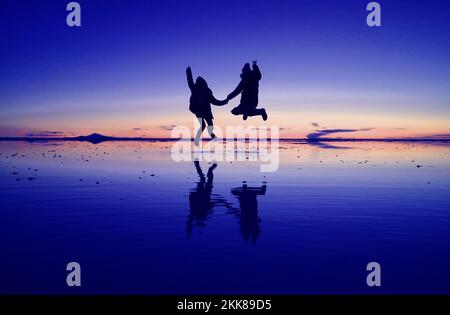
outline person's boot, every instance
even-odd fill
[[[265,121],[269,118],[268,117],[267,113],[265,109],[262,109],[262,114],[261,115],[264,121]]]
[[[214,138],[215,140],[216,136],[213,131],[214,127],[213,129],[213,126],[208,126],[207,128],[208,130],[208,132],[213,140]]]
[[[243,114],[243,120],[247,120],[248,116],[247,114]]]

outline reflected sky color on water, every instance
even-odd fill
[[[103,294],[276,293],[449,293],[450,271],[450,147],[449,143],[351,142],[312,143],[280,142],[280,169],[273,173],[261,173],[259,162],[173,162],[170,156],[171,142],[106,142],[98,144],[75,142],[0,142],[0,231],[3,242],[0,265],[1,293]],[[82,270],[82,288],[66,288],[66,264],[71,261],[80,262]],[[369,289],[366,284],[366,264],[371,261],[380,262],[382,269],[382,287]]]

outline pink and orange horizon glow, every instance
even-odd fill
[[[243,64],[257,58],[262,74],[259,93],[259,106],[267,109],[269,120],[264,123],[259,116],[245,121],[229,112],[239,101],[237,97],[224,107],[213,106],[216,126],[223,128],[228,125],[279,126],[281,138],[327,137],[332,138],[450,138],[450,38],[445,30],[450,29],[450,21],[444,4],[432,5],[416,0],[407,5],[393,1],[385,4],[386,24],[376,28],[366,26],[366,7],[351,2],[331,1],[259,1],[257,5],[249,1],[168,1],[139,1],[132,5],[123,1],[108,6],[96,1],[86,1],[82,6],[86,16],[85,24],[77,30],[64,24],[64,9],[50,1],[42,1],[30,11],[21,1],[10,1],[4,10],[0,22],[3,48],[0,52],[0,136],[70,136],[87,135],[95,132],[110,136],[167,138],[175,125],[193,126],[193,116],[188,109],[190,92],[186,83],[185,68],[191,65],[194,77],[203,76],[217,99],[224,99],[238,84]],[[111,24],[111,18],[121,22]]]
[[[449,121],[445,118],[432,117],[428,118],[410,117],[403,115],[393,116],[334,113],[301,112],[289,113],[278,111],[269,112],[270,116],[267,122],[262,121],[259,117],[250,118],[246,121],[229,113],[227,109],[220,108],[215,115],[215,127],[224,130],[228,126],[278,126],[280,130],[280,138],[305,138],[314,133],[333,130],[337,131],[329,134],[324,133],[323,137],[330,138],[386,139],[393,138],[450,138]],[[122,137],[170,138],[172,129],[176,126],[185,126],[194,130],[194,116],[189,113],[166,116],[143,112],[139,114],[130,113],[120,115],[120,120],[113,116],[105,117],[90,117],[89,119],[73,118],[63,123],[48,121],[44,118],[26,122],[27,128],[0,127],[0,136],[13,137],[57,137],[87,135],[93,133],[98,133],[109,136]],[[347,132],[338,132],[342,129],[353,131]]]

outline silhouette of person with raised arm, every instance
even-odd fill
[[[231,189],[231,193],[238,198],[240,209],[235,209],[229,212],[230,213],[235,215],[239,220],[241,233],[245,241],[251,240],[252,243],[255,243],[259,236],[260,232],[260,222],[261,220],[258,214],[258,208],[257,195],[265,195],[267,186],[265,184],[260,187],[248,187],[247,184],[243,184],[243,186],[241,187]]]
[[[215,105],[220,106],[227,104],[229,100],[224,100],[222,101],[218,100],[214,97],[212,92],[209,88],[204,78],[198,76],[194,84],[192,72],[191,67],[187,67],[186,72],[187,77],[188,85],[191,91],[190,102],[189,108],[192,113],[196,115],[200,125],[195,137],[194,143],[198,146],[200,141],[201,135],[207,124],[208,131],[212,139],[216,137],[213,131],[213,116],[211,108],[211,104]]]
[[[233,108],[231,112],[235,115],[243,115],[243,119],[246,120],[248,116],[256,116],[261,115],[264,121],[268,118],[266,111],[264,108],[257,109],[258,104],[259,82],[261,80],[262,76],[256,60],[253,62],[252,69],[250,68],[250,64],[248,63],[245,64],[242,70],[241,76],[241,80],[235,90],[228,95],[226,100],[230,100],[237,96],[237,95],[241,94],[241,98],[240,103],[237,107]]]
[[[231,209],[231,205],[226,200],[226,199],[216,194],[212,194],[214,176],[213,172],[217,165],[218,164],[214,164],[209,167],[206,178],[200,166],[199,161],[194,161],[194,165],[200,180],[197,184],[196,188],[191,190],[189,194],[189,200],[190,212],[188,216],[187,227],[187,235],[191,237],[194,226],[201,227],[206,226],[206,222],[210,214],[212,214],[213,210],[216,206],[224,206]]]

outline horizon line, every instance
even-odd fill
[[[93,142],[118,141],[175,141],[184,140],[181,138],[157,137],[122,137],[106,136],[98,133],[94,133],[87,136],[59,137],[49,137],[11,136],[0,136],[0,141],[27,141],[31,142],[36,141],[82,141]],[[441,141],[446,142],[450,141],[450,137],[446,138],[434,138],[429,136],[425,137],[381,138],[344,138],[340,137],[334,138],[323,138],[319,137],[313,138],[309,138],[305,137],[301,138],[279,138],[278,141],[303,141],[307,142],[344,141]],[[219,141],[254,140],[260,140],[257,138],[223,138]],[[186,141],[194,139],[190,139],[184,139]],[[205,140],[209,138],[201,138]],[[272,141],[268,137],[267,140]]]

